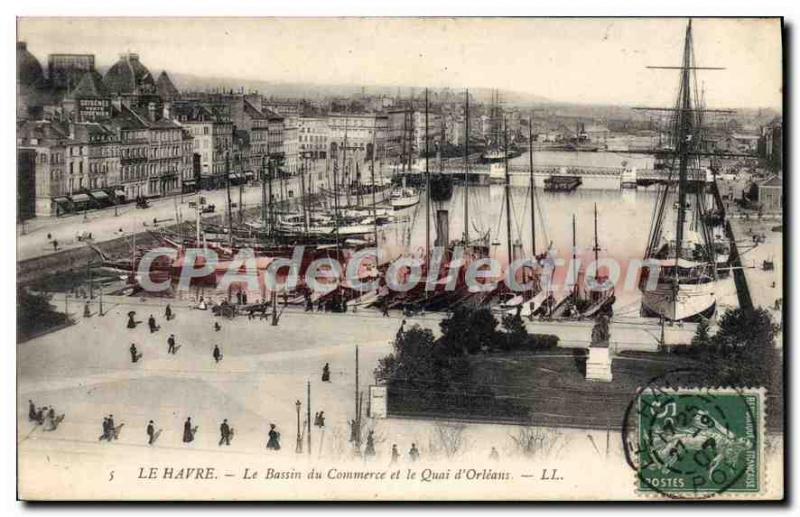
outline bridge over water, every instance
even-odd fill
[[[677,174],[673,173],[671,178],[668,170],[660,169],[642,169],[617,167],[560,165],[533,166],[534,180],[537,187],[544,187],[546,179],[553,176],[571,176],[580,178],[583,189],[617,189],[627,186],[648,185],[677,181]],[[470,164],[468,177],[471,184],[484,185],[494,183],[505,183],[505,171],[503,163],[497,164]],[[530,182],[530,167],[511,163],[508,168],[511,186],[528,186]],[[464,182],[464,165],[456,163],[447,163],[441,166],[431,167],[431,172],[441,172],[452,176],[456,182]],[[689,182],[712,182],[713,178],[705,170],[691,169],[688,175]],[[422,175],[421,170],[408,173],[397,173],[412,176]]]

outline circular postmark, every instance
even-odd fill
[[[731,388],[711,388],[698,386],[698,380],[709,378],[706,371],[696,368],[685,368],[671,371],[653,378],[637,390],[626,409],[622,425],[622,443],[626,461],[636,473],[637,490],[642,493],[654,493],[674,499],[707,499],[726,492],[757,492],[759,488],[759,456],[761,399],[756,391]]]

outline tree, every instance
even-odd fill
[[[516,350],[525,347],[529,342],[529,335],[522,319],[519,315],[513,314],[507,314],[502,317],[501,325],[505,332],[505,340],[503,341],[506,350]]]
[[[708,363],[714,362],[712,383],[723,386],[770,386],[773,369],[780,366],[780,359],[773,344],[777,329],[768,311],[762,308],[751,309],[738,308],[726,310],[719,322],[719,330],[710,340],[710,345],[704,353],[700,350],[699,355]]]
[[[48,296],[39,294],[34,294],[25,289],[19,289],[17,295],[17,335],[18,341],[22,341],[38,333],[58,325],[61,325],[67,322],[67,318],[66,314],[54,311],[54,306],[50,304],[50,300]]]
[[[446,352],[452,356],[459,355],[474,354],[485,348],[489,348],[496,343],[498,337],[496,328],[498,323],[488,308],[479,308],[475,309],[464,307],[457,307],[450,317],[443,320],[440,324],[442,335],[440,342]]]
[[[383,382],[400,379],[410,382],[420,381],[426,383],[431,381],[435,378],[434,371],[435,366],[434,351],[435,339],[430,329],[423,329],[417,324],[395,337],[393,353],[379,360],[379,365],[375,372],[376,379]]]
[[[432,451],[442,451],[448,459],[452,458],[462,451],[466,448],[466,440],[464,436],[464,432],[467,426],[459,423],[455,424],[437,423],[435,427],[435,442],[431,441]]]
[[[706,319],[702,319],[699,323],[694,336],[691,342],[691,346],[698,349],[707,347],[711,345],[711,337],[709,331],[710,325]]]

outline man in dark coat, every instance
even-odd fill
[[[190,417],[187,417],[187,420],[185,421],[183,435],[183,443],[189,443],[193,441],[196,428],[192,428],[191,419]]]
[[[156,332],[159,328],[156,323],[156,321],[152,313],[149,317],[148,322],[149,328],[151,333],[152,333]]]
[[[138,351],[134,343],[132,343],[129,349],[131,355],[131,359],[132,363],[136,363],[141,356],[141,355],[138,354]]]
[[[111,440],[110,435],[111,437],[111,433],[109,429],[109,422],[108,417],[104,417],[102,427],[102,433],[100,437],[99,436],[99,441],[105,440],[109,441]]]
[[[154,441],[155,430],[154,427],[154,423],[151,419],[147,425],[146,432],[148,436],[148,445],[152,445]]]
[[[325,363],[322,374],[322,382],[330,382],[330,373],[329,364]]]
[[[170,321],[171,320],[173,315],[172,310],[170,304],[167,304],[166,308],[165,309],[165,317],[167,321]]]
[[[411,448],[409,451],[409,457],[413,463],[419,459],[419,451],[416,446],[413,442]]]
[[[220,362],[222,358],[222,354],[217,344],[214,347],[213,354],[212,354],[214,359],[216,363]]]
[[[218,445],[221,446],[224,444],[229,446],[231,437],[231,430],[225,418],[220,426],[220,431],[221,437]]]
[[[109,415],[108,419],[109,439],[109,440],[113,439],[115,440],[118,438],[116,429],[113,417],[113,415]]]
[[[171,354],[175,354],[176,352],[176,342],[174,336],[174,334],[171,334],[168,339],[168,353]]]
[[[392,445],[391,456],[391,460],[390,464],[395,464],[399,460],[400,456],[396,443]]]

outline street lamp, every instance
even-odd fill
[[[295,404],[296,408],[297,418],[297,430],[296,449],[295,453],[302,453],[302,439],[300,427],[300,411],[302,403],[298,399]]]

